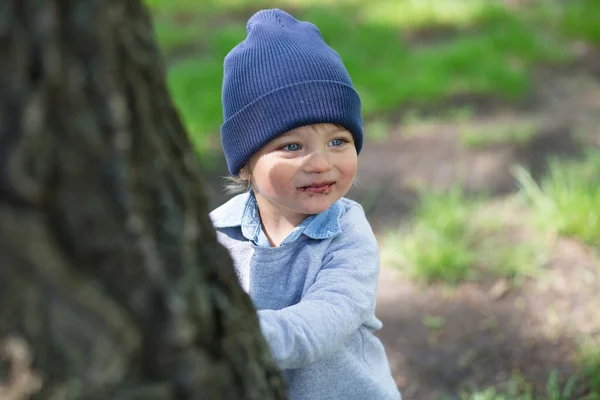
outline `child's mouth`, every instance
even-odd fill
[[[330,191],[333,187],[335,183],[335,181],[328,181],[330,182],[325,182],[312,184],[307,186],[300,187],[299,190],[305,192],[313,194],[326,194],[330,192]]]

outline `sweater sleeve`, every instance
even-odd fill
[[[281,369],[295,369],[328,358],[340,349],[349,336],[361,326],[374,311],[377,284],[379,272],[379,251],[377,242],[360,206],[356,206],[349,211],[354,215],[342,224],[342,234],[333,239],[314,282],[298,304],[279,310],[259,310],[258,314],[262,332],[267,340],[275,360]]]

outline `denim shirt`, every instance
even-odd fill
[[[316,215],[311,215],[306,218],[288,234],[279,246],[285,246],[294,242],[303,234],[312,239],[320,239],[336,237],[341,231],[339,224],[340,212],[339,208],[335,204],[324,212]],[[240,222],[242,234],[247,239],[260,247],[272,247],[262,227],[258,206],[254,193],[250,191],[244,197],[240,198],[240,202],[246,199],[243,213]]]

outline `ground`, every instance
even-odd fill
[[[596,274],[596,265],[584,249],[567,241],[560,243],[542,281],[529,282],[519,289],[506,293],[492,289],[495,285],[461,284],[451,294],[439,286],[423,287],[398,279],[392,269],[383,267],[379,286],[377,313],[385,325],[380,335],[388,351],[393,373],[405,399],[436,400],[443,394],[452,398],[469,384],[482,388],[506,382],[512,373],[519,373],[541,393],[545,389],[551,368],[556,369],[564,381],[566,377],[579,373],[576,346],[573,339],[597,327],[597,306],[600,302],[600,288]],[[424,318],[443,318],[443,327],[431,329],[424,324]],[[583,392],[579,391],[570,398],[580,398]],[[504,287],[501,280],[494,287]]]

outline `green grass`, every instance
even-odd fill
[[[472,211],[472,204],[465,200],[462,194],[458,189],[448,193],[433,193],[422,197],[421,203],[415,214],[415,221],[409,232],[392,233],[387,236],[382,246],[382,257],[384,264],[395,265],[406,270],[411,277],[424,281],[444,281],[450,283],[455,283],[472,276],[471,266],[475,262],[476,258],[471,248],[474,234],[474,229],[468,218]]]
[[[577,377],[570,377],[564,385],[560,385],[559,380],[558,371],[552,371],[548,377],[545,394],[541,396],[533,396],[531,385],[526,382],[523,378],[515,374],[511,377],[510,381],[504,385],[508,387],[504,390],[499,390],[495,388],[491,388],[481,391],[475,391],[471,393],[461,393],[461,400],[571,400],[574,393],[574,389],[577,382]]]
[[[587,399],[590,400],[600,400],[600,351],[597,351],[597,353],[589,358],[584,365],[584,372],[586,376],[588,384],[590,388],[590,393]]]
[[[594,44],[600,44],[600,24],[597,22],[600,21],[600,6],[598,0],[572,0],[564,3],[564,9],[561,14],[560,23],[563,32],[569,37],[586,40],[588,42]]]
[[[198,26],[190,24],[179,24],[174,21],[157,19],[154,23],[155,36],[159,46],[163,51],[167,51],[175,49],[179,49],[199,43],[203,32]]]
[[[600,246],[600,151],[592,149],[584,160],[572,161],[560,161],[554,158],[549,164],[549,172],[538,185],[523,167],[516,168],[515,174],[521,186],[521,192],[530,204],[539,225],[543,228],[558,234],[577,238],[593,246]]]
[[[586,382],[591,394],[584,400],[600,400],[600,337],[595,338],[597,339],[588,338],[582,342],[580,352],[582,360],[583,372],[586,378]]]
[[[338,7],[352,7],[367,20],[374,20],[380,23],[416,27],[446,24],[458,25],[468,23],[475,19],[485,8],[489,2],[485,0],[426,0],[422,1],[406,0],[379,0],[376,4],[362,0],[278,0],[276,5],[269,0],[145,0],[145,4],[155,13],[174,15],[184,13],[233,13],[242,10],[277,7],[282,8],[303,8],[319,6]]]
[[[491,1],[481,0],[462,1],[452,0],[434,0],[418,2],[409,0],[383,0],[375,5],[367,0],[284,0],[276,6],[292,10],[298,18],[308,20],[319,26],[327,42],[340,53],[362,98],[366,118],[392,111],[407,105],[418,107],[440,102],[458,95],[476,95],[500,97],[509,100],[518,99],[528,91],[533,67],[539,63],[562,62],[568,59],[566,48],[557,34],[564,31],[555,28],[556,34],[550,34],[538,24],[532,24],[531,19],[538,15],[533,11],[511,10]],[[260,8],[274,6],[266,1],[234,0],[145,0],[154,15],[157,40],[169,60],[171,54],[178,54],[169,67],[169,81],[175,101],[200,151],[210,149],[215,135],[222,120],[220,97],[223,58],[232,47],[245,38],[246,16]],[[456,29],[455,34],[424,43],[414,42],[415,32],[428,31],[437,27]],[[579,35],[566,28],[579,17],[574,7],[567,16],[559,17],[551,13],[547,20],[572,35]],[[180,53],[198,48],[182,59]],[[581,6],[584,11],[593,6],[587,3]],[[590,18],[586,25],[593,25]]]
[[[581,371],[575,375],[567,377],[561,377],[557,369],[553,369],[548,376],[543,394],[534,395],[532,386],[520,373],[513,373],[508,381],[499,383],[493,387],[489,387],[483,390],[471,386],[468,390],[462,391],[460,395],[460,400],[569,400],[573,399],[582,400],[600,400],[600,342],[590,338],[583,342],[580,349],[581,363]],[[585,387],[585,394],[579,393]]]
[[[512,234],[507,234],[505,230],[514,218],[514,213],[489,212],[484,206],[484,198],[468,198],[458,188],[448,192],[423,192],[413,221],[407,228],[387,234],[382,241],[382,260],[384,264],[394,266],[407,273],[411,278],[424,282],[440,281],[451,284],[470,279],[476,279],[484,273],[507,278],[517,284],[525,277],[534,275],[547,258],[546,244],[538,238],[527,238],[527,240],[511,240]]]
[[[196,147],[200,153],[214,149],[219,144],[219,126],[222,120],[221,98],[222,62],[229,48],[235,46],[244,33],[244,28],[240,26],[232,26],[225,29],[220,29],[212,35],[210,45],[206,50],[219,56],[215,58],[209,57],[192,57],[181,61],[171,66],[168,72],[168,83],[175,103],[179,111]],[[218,58],[220,62],[214,62]]]
[[[552,370],[548,377],[544,394],[539,396],[535,396],[531,386],[523,377],[518,374],[513,374],[508,382],[502,383],[502,389],[495,387],[491,387],[481,391],[474,389],[461,393],[461,400],[569,400],[574,399],[575,389],[583,381],[587,389],[587,393],[577,398],[577,400],[600,400],[600,349],[595,345],[587,350],[591,353],[584,354],[583,368],[582,373],[577,376],[570,376],[562,385],[559,381],[559,374],[557,370]]]

